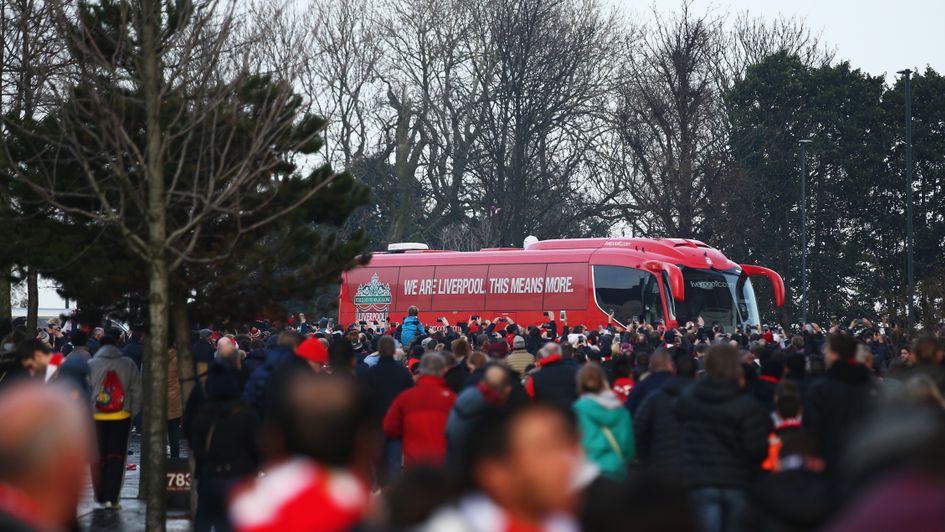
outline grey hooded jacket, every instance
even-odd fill
[[[114,345],[107,345],[100,348],[89,361],[92,408],[95,412],[95,397],[101,387],[106,375],[109,370],[114,370],[122,384],[124,395],[124,409],[133,415],[137,414],[141,408],[142,386],[141,380],[137,366],[133,360],[127,357]]]

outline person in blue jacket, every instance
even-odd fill
[[[418,317],[419,309],[415,306],[408,307],[408,315],[401,326],[400,337],[401,344],[407,349],[415,339],[420,338],[426,335],[425,327],[420,322]]]

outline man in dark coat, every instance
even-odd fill
[[[396,347],[393,337],[386,335],[378,339],[378,349],[379,357],[378,362],[364,373],[363,386],[369,395],[375,419],[380,424],[394,400],[400,393],[413,386],[413,379],[409,371],[401,364],[394,360],[394,354]],[[402,448],[400,440],[389,439],[385,442],[384,463],[378,470],[382,481],[386,481],[388,473],[395,474],[400,471],[402,463]]]
[[[682,427],[673,413],[673,409],[681,392],[692,383],[696,373],[696,363],[694,357],[684,352],[677,355],[673,362],[677,373],[659,389],[653,393],[641,404],[633,418],[637,454],[641,462],[651,473],[662,478],[683,479],[685,472],[685,467],[683,463],[683,444]]]
[[[133,360],[140,369],[143,360],[144,348],[142,341],[142,335],[141,331],[136,329],[132,331],[131,339],[121,348],[123,355]]]
[[[673,368],[672,355],[670,351],[664,348],[659,348],[650,356],[648,368],[649,370],[649,375],[634,386],[629,395],[625,404],[630,411],[631,415],[635,415],[636,411],[646,398],[659,389],[673,377]]]
[[[577,368],[573,365],[562,359],[559,346],[555,344],[548,344],[540,350],[537,363],[538,369],[529,375],[525,387],[526,391],[531,398],[539,402],[545,402],[570,412],[573,403],[578,397],[576,379]]]
[[[254,370],[264,364],[268,355],[265,342],[259,338],[251,340],[250,350],[242,364],[246,367],[247,372],[251,375]],[[277,338],[273,336],[273,347],[277,339]]]
[[[213,362],[214,354],[214,347],[212,341],[212,332],[208,329],[201,329],[198,334],[198,339],[192,345],[192,351],[195,368],[195,375],[199,376],[206,372],[209,365]]]
[[[805,400],[803,415],[803,426],[814,439],[826,462],[828,470],[835,470],[850,436],[856,427],[874,411],[877,390],[869,370],[856,362],[857,341],[848,333],[835,333],[828,336],[825,348],[826,361],[828,368],[825,377],[811,386]]]
[[[260,454],[256,444],[260,421],[259,416],[251,405],[240,401],[240,384],[238,375],[232,365],[216,361],[210,366],[206,382],[207,400],[200,408],[187,436],[195,460],[198,496],[195,526],[196,530],[208,530],[213,526],[223,529],[229,529],[226,498],[228,492],[239,480],[255,473],[260,461]]]
[[[466,362],[467,358],[471,353],[471,349],[468,343],[465,339],[453,340],[451,347],[452,351],[443,354],[448,366],[448,369],[443,377],[446,381],[448,386],[455,394],[459,394],[465,386],[466,382],[471,374]]]
[[[784,373],[784,357],[782,352],[764,348],[757,353],[761,363],[760,374],[757,379],[752,382],[751,391],[754,396],[761,402],[765,409],[769,413],[774,410],[774,398],[775,390]]]
[[[771,421],[757,400],[743,390],[740,380],[742,375],[739,352],[731,345],[724,344],[711,347],[705,357],[706,378],[695,382],[681,393],[673,410],[683,429],[683,463],[686,469],[686,483],[691,488],[690,501],[703,530],[723,531],[736,529],[749,510],[747,489],[753,481],[768,450],[768,437]]]
[[[457,398],[449,415],[446,428],[447,446],[447,464],[455,464],[463,454],[462,448],[469,436],[469,433],[480,419],[484,416],[488,409],[501,407],[505,405],[512,390],[512,384],[514,380],[514,374],[505,367],[497,364],[490,364],[485,367],[482,381],[476,385],[466,388]]]

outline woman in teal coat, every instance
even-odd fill
[[[626,478],[629,465],[635,457],[635,446],[633,430],[630,414],[610,388],[604,371],[598,364],[590,363],[582,367],[577,376],[577,386],[580,397],[573,405],[582,439],[582,444],[587,458],[599,467],[603,475],[616,480],[622,480]]]

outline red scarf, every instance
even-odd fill
[[[56,527],[50,527],[48,523],[44,523],[37,505],[29,498],[18,490],[4,483],[0,483],[0,513],[10,516],[14,519],[21,522],[31,528],[42,530],[50,529]]]
[[[556,355],[551,355],[544,358],[537,362],[535,366],[541,367],[545,365],[560,361],[562,360],[561,355],[555,354]]]
[[[505,398],[492,389],[487,386],[484,382],[480,382],[477,387],[482,394],[485,401],[489,406],[500,406],[504,404]]]

